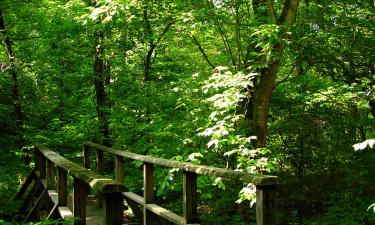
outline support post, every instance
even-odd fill
[[[197,223],[199,222],[197,208],[197,174],[192,172],[184,171],[183,174],[183,202],[184,220],[184,224],[190,224]]]
[[[152,224],[151,213],[148,209],[147,211],[146,204],[148,204],[153,203],[154,199],[154,182],[153,171],[154,169],[153,164],[145,162],[144,162],[143,166],[144,172],[144,198],[145,203],[144,207],[143,212],[144,217],[143,222],[144,225],[150,225]]]
[[[56,188],[56,180],[55,167],[53,162],[47,159],[46,162],[47,160],[46,180],[47,178],[47,189],[50,190],[55,190]]]
[[[256,224],[259,225],[272,225],[276,224],[275,219],[275,185],[271,185],[265,186],[257,185],[256,188]]]
[[[78,217],[79,219],[73,223],[76,225],[85,225],[86,223],[86,200],[89,189],[88,185],[85,183],[76,178],[75,177],[73,183],[74,181],[73,187],[74,185],[73,194],[73,213],[74,217]]]
[[[67,206],[67,172],[63,169],[60,167],[58,167],[58,181],[57,185],[58,199],[58,205],[61,206]]]
[[[103,224],[108,225],[121,225],[123,221],[123,210],[124,206],[123,197],[122,193],[118,192],[120,193],[108,193],[102,194],[104,198],[104,207],[103,205],[104,213],[104,218]]]
[[[123,157],[119,156],[116,155],[115,172],[116,177],[116,181],[120,183],[123,183],[124,178],[123,167],[124,160]]]
[[[39,171],[39,178],[41,179],[45,179],[46,177],[46,158],[44,156],[37,147],[34,148],[35,164],[35,170],[38,171]]]
[[[91,163],[90,164],[89,150],[89,146],[85,144],[83,146],[83,150],[84,166],[85,168],[90,169]]]

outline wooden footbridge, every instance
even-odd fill
[[[115,225],[124,224],[123,218],[125,200],[138,220],[138,224],[149,225],[154,224],[169,225],[173,224],[184,225],[200,225],[197,207],[197,175],[217,176],[224,178],[241,180],[256,185],[256,225],[275,225],[274,217],[275,197],[274,189],[277,184],[277,177],[253,174],[177,161],[146,156],[115,149],[88,142],[83,145],[83,167],[66,159],[55,152],[43,146],[35,146],[35,166],[17,195],[15,199],[24,199],[20,209],[27,214],[24,222],[37,221],[45,219],[61,219],[73,224],[88,225]],[[178,215],[156,204],[154,200],[154,180],[153,171],[155,165],[164,167],[177,168],[183,171],[183,216]],[[124,159],[138,160],[143,162],[143,172],[144,176],[143,189],[143,197],[127,190],[123,183],[124,173]],[[115,180],[104,176],[104,154],[115,155]],[[91,170],[90,151],[95,151],[96,157],[96,172]],[[72,197],[67,191],[73,189]],[[47,212],[44,216],[42,212]]]

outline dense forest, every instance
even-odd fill
[[[31,147],[36,143],[46,145],[73,161],[82,155],[82,142],[90,141],[141,154],[254,173],[278,175],[281,182],[277,189],[277,224],[346,225],[375,224],[375,140],[375,2],[368,0],[184,0],[0,0],[0,7],[0,138],[0,222],[19,223],[23,217],[16,212],[17,202],[11,201],[33,164]],[[245,183],[201,176],[198,180],[199,212],[202,224],[223,225],[254,224],[254,194]],[[156,195],[160,202],[173,210],[181,200],[177,196],[182,184],[178,170],[156,170]],[[139,173],[131,173],[125,178],[129,189],[137,191],[143,175]],[[140,164],[135,162],[126,168],[138,172]],[[112,170],[114,166],[108,165],[105,170]]]

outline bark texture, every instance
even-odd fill
[[[94,75],[94,82],[96,94],[96,108],[98,120],[99,129],[101,137],[101,143],[106,146],[111,146],[109,128],[108,123],[108,119],[110,112],[110,108],[107,103],[106,97],[105,82],[109,74],[109,68],[108,63],[105,62],[104,55],[104,49],[102,44],[104,37],[104,31],[97,31],[95,34],[96,41],[95,46],[95,52]]]
[[[257,147],[266,147],[267,127],[270,100],[277,75],[277,73],[280,63],[280,59],[276,58],[268,62],[265,68],[261,69],[260,74],[259,82],[255,85],[255,90],[251,99],[251,103],[248,104],[247,109],[252,115],[248,117],[252,119],[251,125],[253,128],[257,137]],[[293,25],[296,18],[297,11],[299,0],[286,0],[284,4],[282,12],[277,22],[277,23],[281,25],[285,24],[289,26]],[[275,11],[273,7],[272,1],[268,0],[268,1],[253,0],[253,6],[255,12],[260,11],[258,16],[262,16],[264,12],[261,8],[266,8],[270,17],[275,18]],[[275,53],[283,51],[284,45],[278,44],[272,47]]]
[[[9,32],[7,31],[4,19],[3,10],[4,9],[0,8],[0,33],[3,37],[3,44],[6,50],[7,55],[9,63],[7,69],[11,78],[12,82],[12,99],[14,106],[15,117],[17,129],[18,137],[19,135],[18,144],[21,149],[25,144],[24,134],[25,132],[23,117],[22,113],[20,100],[21,100],[18,84],[18,79],[17,72],[15,66],[15,57],[13,49],[12,42],[9,36]],[[30,161],[29,156],[25,156],[24,160],[27,165]]]

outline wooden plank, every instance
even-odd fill
[[[103,205],[104,211],[104,216],[103,220],[104,224],[109,225],[118,225],[122,224],[123,220],[123,216],[124,206],[123,197],[122,193],[107,193],[103,195],[104,199],[104,207]]]
[[[39,174],[39,178],[41,179],[45,179],[46,177],[46,157],[42,154],[40,154],[39,163],[40,163],[39,166],[40,167]]]
[[[130,199],[141,205],[144,205],[145,203],[144,198],[132,192],[123,192],[123,194],[125,197]]]
[[[74,217],[72,212],[68,207],[64,206],[62,207],[58,207],[58,211],[62,219],[65,220],[72,219]]]
[[[272,225],[276,224],[275,219],[275,186],[261,186],[257,185],[256,188],[256,224],[259,225]]]
[[[39,179],[36,179],[34,182],[34,184],[31,190],[28,194],[23,202],[19,208],[19,211],[25,211],[28,207],[32,201],[33,198],[38,195],[39,192],[39,195],[42,188],[41,181],[40,183]]]
[[[95,172],[87,169],[68,160],[61,156],[55,152],[47,148],[42,146],[37,146],[42,154],[56,165],[62,168],[74,177],[90,185],[91,189],[99,192],[106,193],[117,192],[121,192],[125,191],[125,187],[120,183],[116,182],[109,178],[101,175],[96,174]]]
[[[67,173],[63,168],[59,167],[58,168],[58,180],[57,184],[58,198],[58,206],[67,206]]]
[[[100,150],[96,150],[96,157],[97,169],[97,173],[100,175],[104,175],[104,156],[103,151]]]
[[[143,165],[144,173],[144,199],[145,204],[148,204],[153,203],[154,199],[154,178],[153,173],[154,169],[153,164],[145,162]],[[152,220],[151,218],[152,216],[147,208],[144,205],[143,214],[144,218],[143,219],[143,224],[146,225],[150,225],[152,224]]]
[[[122,156],[116,156],[115,169],[115,171],[116,181],[120,183],[123,183],[124,179],[124,172],[123,167],[124,161]]]
[[[141,205],[143,208],[144,202],[144,198],[132,192],[123,192],[125,199],[129,206],[132,210],[134,214],[140,223],[143,224],[143,209],[140,209],[139,205]]]
[[[26,217],[24,221],[24,223],[32,221],[36,221],[39,219],[38,216],[39,213],[42,208],[45,204],[48,197],[47,190],[48,189],[44,189],[42,193],[38,198],[35,204]]]
[[[197,204],[197,174],[190,172],[184,171],[183,176],[183,209],[184,215],[183,220],[185,224],[198,223],[199,221],[198,217]]]
[[[19,190],[14,198],[14,200],[18,200],[21,199],[23,195],[26,191],[32,182],[35,178],[35,170],[33,169],[27,177],[20,190]]]
[[[84,143],[83,148],[83,152],[84,166],[85,168],[90,169],[91,164],[90,160],[89,151],[90,150],[88,145],[85,145]]]
[[[46,180],[47,178],[47,189],[56,189],[56,181],[55,168],[54,164],[51,160],[47,159],[46,161],[47,161]]]
[[[73,224],[81,225],[85,225],[86,223],[86,200],[88,191],[88,187],[87,184],[76,178],[74,178],[73,185],[74,186],[73,193],[73,213],[74,217],[78,217],[79,219]]]
[[[56,203],[51,210],[45,220],[55,219],[59,219],[58,204]]]
[[[173,160],[169,160],[165,159],[148,156],[133,153],[115,149],[100,145],[89,142],[85,142],[85,144],[93,148],[103,151],[111,153],[111,154],[135,160],[139,160],[144,162],[151,163],[157,165],[174,168],[178,168],[182,170],[204,175],[216,176],[225,178],[232,179],[240,180],[252,183],[256,185],[274,185],[278,183],[278,177],[258,174],[252,174],[245,172],[230,170],[219,168],[195,164]]]
[[[186,224],[184,222],[184,218],[162,207],[158,205],[154,204],[146,204],[145,206],[147,210],[153,213],[166,219],[167,220],[176,224],[182,225]]]
[[[48,190],[48,195],[49,197],[52,201],[54,205],[57,205],[58,203],[58,193],[54,190]]]

